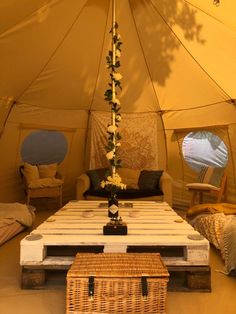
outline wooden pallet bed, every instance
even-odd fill
[[[48,269],[68,269],[73,261],[77,252],[104,252],[110,253],[115,252],[119,253],[144,252],[159,252],[161,255],[170,272],[184,271],[186,275],[187,285],[190,289],[210,290],[209,242],[202,237],[165,202],[149,202],[133,201],[131,209],[130,204],[124,203],[120,210],[120,214],[128,226],[128,235],[120,236],[103,236],[103,226],[108,222],[107,211],[98,201],[75,201],[67,204],[44,222],[27,237],[21,241],[20,263],[22,266],[22,284],[23,288],[31,288],[35,286],[43,286],[45,279],[45,271]],[[88,209],[93,211],[91,217],[84,216]],[[136,215],[131,214],[136,210]]]

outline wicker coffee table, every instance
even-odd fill
[[[160,253],[165,264],[170,272],[184,272],[187,284],[186,289],[211,291],[209,257],[209,242],[196,231],[184,220],[165,202],[147,202],[135,201],[131,203],[121,203],[120,214],[128,226],[128,235],[118,236],[103,235],[103,227],[108,221],[106,204],[96,201],[71,201],[40,225],[28,236],[21,241],[20,263],[22,267],[22,288],[39,288],[45,284],[45,272],[49,269],[69,269],[77,252],[85,252],[123,253],[146,252],[156,252]]]

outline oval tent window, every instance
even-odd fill
[[[192,132],[185,136],[182,146],[182,150],[184,158],[188,165],[195,171],[200,172],[202,166],[218,167],[219,168],[225,167],[228,161],[228,151],[226,146],[224,142],[217,136],[211,132],[207,131],[200,131],[196,132]]]
[[[61,163],[64,159],[67,153],[68,147],[67,140],[63,133],[56,131],[42,130],[38,130],[40,131],[35,131],[29,134],[24,140],[21,147],[21,157],[23,161],[34,165],[37,164],[42,164]]]

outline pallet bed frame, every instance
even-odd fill
[[[114,236],[103,235],[103,227],[108,221],[106,207],[98,201],[71,201],[40,225],[21,241],[20,256],[20,263],[22,267],[22,289],[40,289],[46,287],[46,276],[49,271],[67,271],[70,267],[77,252],[112,253],[159,252],[170,274],[169,291],[211,291],[211,272],[209,264],[209,242],[203,238],[165,202],[150,202],[134,201],[130,203],[121,203],[120,214],[128,226],[128,235]],[[92,217],[84,217],[88,210],[92,210]],[[136,211],[137,217],[131,217],[131,211]]]

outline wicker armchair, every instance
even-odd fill
[[[29,205],[32,198],[58,198],[60,207],[62,207],[62,190],[64,179],[60,173],[56,170],[54,176],[51,170],[50,177],[46,177],[47,171],[45,173],[45,169],[46,169],[52,165],[42,165],[38,166],[26,164],[20,166],[20,173],[24,186],[27,199],[26,203]],[[54,168],[57,167],[54,163]],[[29,175],[29,168],[31,172]],[[38,175],[36,174],[38,170]]]

